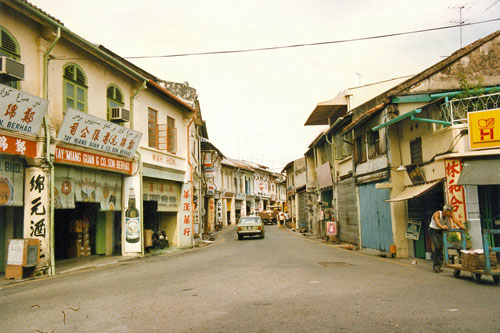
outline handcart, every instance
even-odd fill
[[[498,284],[500,281],[500,263],[498,264],[492,270],[492,263],[490,259],[490,253],[495,253],[500,252],[500,247],[495,247],[491,248],[489,244],[490,234],[500,234],[500,229],[486,229],[482,230],[483,241],[484,269],[479,269],[468,267],[464,267],[464,258],[459,249],[457,249],[456,244],[449,243],[447,239],[447,232],[460,232],[462,241],[462,249],[466,251],[466,244],[465,231],[461,229],[448,229],[443,231],[444,259],[444,266],[450,268],[454,269],[453,275],[459,279],[461,271],[465,271],[470,272],[474,281],[480,284],[482,275],[488,275],[492,276],[494,284]],[[448,249],[453,248],[458,250],[460,259],[458,263],[454,262],[453,265],[449,263]]]

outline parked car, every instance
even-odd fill
[[[237,226],[237,230],[238,240],[242,240],[244,236],[259,236],[263,239],[265,236],[264,224],[262,220],[259,216],[244,216],[239,219]]]
[[[278,220],[278,217],[279,211],[277,210],[268,209],[258,213],[258,215],[262,220],[264,224],[277,224]]]

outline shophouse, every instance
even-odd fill
[[[457,217],[463,222],[469,222],[473,248],[480,248],[482,244],[481,230],[499,228],[496,224],[498,189],[498,144],[495,123],[500,113],[498,106],[500,83],[498,73],[500,69],[497,59],[500,53],[500,30],[459,50],[449,57],[354,109],[352,122],[343,129],[343,133],[353,133],[355,152],[355,178],[359,185],[360,206],[370,208],[370,214],[377,217],[362,222],[362,240],[367,246],[384,250],[391,241],[396,244],[398,257],[414,256],[424,258],[431,250],[431,243],[427,234],[428,225],[432,214],[446,203],[451,204]],[[482,169],[483,164],[489,165],[489,169]],[[369,214],[361,212],[362,217]]]
[[[287,195],[287,212],[291,221],[291,226],[303,231],[307,231],[307,218],[306,211],[307,207],[306,178],[306,161],[304,156],[287,164],[281,172],[286,175]]]
[[[164,228],[174,246],[191,246],[193,242],[194,188],[193,176],[196,161],[193,157],[199,155],[196,126],[203,125],[198,110],[166,89],[158,79],[134,66],[105,48],[88,42],[68,29],[58,21],[25,1],[0,1],[1,60],[9,64],[2,76],[2,107],[6,110],[0,131],[2,138],[2,174],[5,202],[0,209],[0,214],[5,216],[0,227],[0,242],[5,245],[6,240],[14,237],[39,238],[41,243],[39,271],[55,273],[55,260],[96,254],[141,255],[144,251],[142,231],[146,228]],[[0,255],[3,270],[5,263],[5,253],[2,245]],[[15,102],[8,99],[15,95]]]
[[[206,212],[204,220],[204,230],[207,232],[212,232],[223,227],[224,216],[223,203],[223,198],[222,173],[221,162],[225,157],[213,144],[208,141],[208,138],[204,138],[201,143],[201,147],[203,166],[203,184],[205,184],[204,205]]]
[[[351,88],[340,92],[334,99],[319,103],[307,119],[305,126],[318,125],[328,125],[328,130],[317,138],[309,147],[310,163],[310,173],[316,172],[314,176],[308,172],[308,177],[316,177],[316,182],[318,199],[317,203],[319,214],[321,236],[326,236],[326,222],[335,222],[334,232],[340,241],[360,245],[359,213],[358,209],[357,188],[353,176],[353,138],[350,132],[343,133],[342,129],[351,122],[352,110],[374,96],[404,81],[410,77],[402,77]]]

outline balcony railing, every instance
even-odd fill
[[[441,108],[443,120],[451,122],[452,124],[463,123],[467,123],[467,113],[469,112],[496,109],[500,108],[500,92],[494,92],[496,93],[450,100],[441,105]]]

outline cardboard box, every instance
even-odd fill
[[[82,233],[82,220],[74,220],[70,222],[70,233]]]

